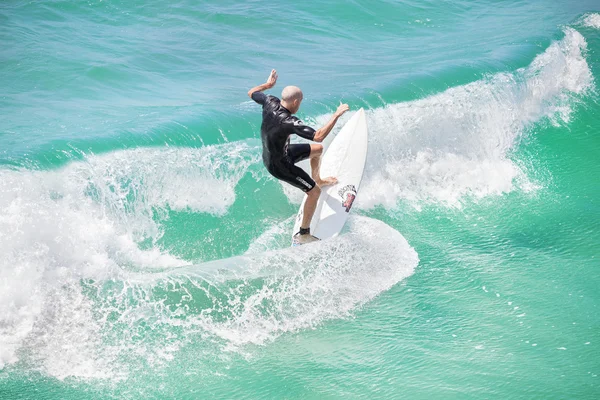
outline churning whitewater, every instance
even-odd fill
[[[241,277],[231,276],[232,281],[244,281],[244,274],[259,280],[261,269],[283,268],[294,273],[293,277],[231,287],[225,298],[213,297],[208,284],[191,280],[170,282],[162,270],[202,260],[183,260],[154,245],[143,251],[136,243],[147,240],[155,244],[162,235],[161,221],[170,209],[223,215],[235,200],[235,187],[250,165],[259,163],[259,148],[255,140],[191,149],[137,149],[90,156],[54,171],[6,170],[1,173],[2,232],[12,232],[1,240],[7,268],[2,268],[2,364],[17,362],[22,347],[49,353],[40,361],[48,371],[69,361],[71,374],[85,376],[93,373],[71,361],[73,354],[50,348],[60,343],[79,343],[84,347],[72,350],[85,362],[95,364],[102,347],[102,330],[117,336],[116,350],[128,340],[128,335],[118,336],[108,319],[119,296],[119,324],[133,314],[130,326],[151,316],[162,329],[174,322],[221,337],[228,344],[263,343],[283,332],[309,327],[327,318],[343,317],[356,307],[409,275],[419,259],[400,234],[379,221],[366,220],[334,243],[324,243],[314,251],[270,253],[284,243],[272,242],[257,256],[231,260],[243,272]],[[512,152],[530,125],[545,117],[553,121],[568,121],[571,111],[570,100],[590,89],[593,79],[584,57],[586,42],[578,31],[565,29],[565,38],[553,44],[527,67],[512,73],[503,73],[420,100],[391,104],[370,111],[371,140],[364,185],[357,203],[358,210],[381,206],[393,209],[398,201],[407,201],[420,207],[430,201],[458,207],[466,196],[481,197],[509,192],[516,188],[528,191],[542,183],[532,182]],[[207,296],[207,309],[191,312],[182,302],[165,308],[163,296],[147,299],[155,284],[162,288],[164,296]],[[90,298],[81,294],[82,290],[105,291],[105,282],[113,282],[109,297]],[[226,259],[208,282],[230,273]],[[360,292],[343,293],[336,284],[341,281]],[[203,265],[198,263],[189,273],[203,275]],[[298,201],[298,192],[285,188],[292,201]],[[41,339],[35,336],[53,327],[57,330]],[[107,308],[106,314],[94,316],[92,309]],[[373,286],[362,287],[366,279],[373,279]],[[144,342],[142,352],[155,353]],[[160,270],[161,279],[152,276],[154,268]],[[374,258],[366,261],[362,254],[374,254]],[[175,316],[188,315],[184,324]],[[57,302],[63,296],[71,300]]]
[[[600,14],[593,0],[567,4],[526,1],[490,5],[479,2],[365,3],[299,2],[240,4],[147,1],[143,5],[110,0],[81,3],[65,1],[43,4],[7,1],[0,12],[1,56],[0,184],[0,398],[398,398],[482,397],[487,398],[598,398],[600,367],[598,241],[599,110],[597,76],[600,69]],[[303,193],[271,177],[262,164],[259,107],[246,97],[246,91],[273,68],[278,70],[281,82],[269,93],[277,96],[285,85],[301,85],[305,96],[298,117],[315,128],[322,127],[340,102],[351,104],[324,147],[357,109],[365,108],[369,131],[366,170],[348,222],[340,237],[292,249],[288,241]]]

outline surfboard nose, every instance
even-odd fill
[[[366,130],[366,114],[364,108],[361,107],[357,112],[358,116],[356,117],[357,119],[357,126],[358,126],[362,127],[359,129],[363,129]]]
[[[361,120],[366,120],[366,114],[364,108],[361,107],[357,112],[358,115],[359,113],[358,119]]]

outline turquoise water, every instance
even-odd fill
[[[63,1],[31,2],[7,0],[0,7],[0,370],[0,398],[493,398],[594,399],[600,397],[600,202],[600,109],[597,83],[600,72],[600,4],[596,1],[563,2],[547,0],[491,2],[251,2]],[[299,85],[306,95],[299,116],[316,127],[325,122],[340,100],[367,111],[370,139],[366,171],[350,222],[341,237],[299,249],[287,246],[301,194],[271,178],[260,163],[260,109],[245,96],[249,88],[266,80],[271,67],[280,75],[275,95],[287,84]]]

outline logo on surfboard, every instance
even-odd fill
[[[342,206],[345,207],[345,212],[349,212],[352,206],[352,205],[357,193],[357,191],[354,185],[346,185],[338,191],[338,193],[342,199]]]

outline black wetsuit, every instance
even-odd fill
[[[290,145],[289,140],[290,134],[296,134],[309,140],[314,140],[315,130],[305,125],[296,117],[291,115],[290,111],[281,105],[280,100],[276,97],[257,91],[252,94],[252,99],[263,106],[263,118],[261,128],[261,135],[263,147],[263,162],[267,169],[273,176],[307,192],[315,186],[315,182],[305,171],[294,164],[309,157],[310,153],[310,144],[296,144]]]

